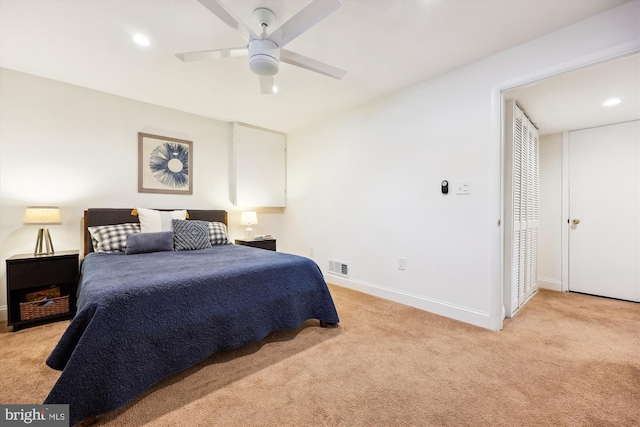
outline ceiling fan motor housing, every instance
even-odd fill
[[[249,54],[249,65],[251,70],[256,74],[262,76],[273,76],[277,74],[279,70],[279,48],[276,43],[268,39],[254,39],[249,42],[248,48]]]

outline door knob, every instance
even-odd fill
[[[577,219],[573,219],[572,222],[574,225],[578,225],[580,222],[580,220],[576,218]]]

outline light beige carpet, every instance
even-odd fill
[[[541,290],[501,332],[489,331],[336,286],[330,286],[342,322],[338,329],[321,329],[311,320],[295,331],[277,332],[259,343],[215,355],[187,371],[164,380],[123,408],[100,417],[97,425],[118,426],[640,426],[640,304],[595,297]],[[60,322],[12,333],[5,328],[0,334],[0,402],[5,403],[41,403],[60,374],[43,363],[69,322]]]

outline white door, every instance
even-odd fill
[[[569,290],[578,292],[640,302],[640,121],[626,123],[570,132],[569,137],[569,173],[570,177],[569,196],[570,227],[569,234]]]

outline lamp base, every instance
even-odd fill
[[[48,228],[44,227],[38,230],[38,234],[35,248],[34,253],[35,256],[44,255],[54,255],[54,249],[51,238]],[[46,249],[46,251],[43,251],[43,239]]]
[[[245,240],[254,240],[254,236],[255,236],[253,228],[250,227],[250,226],[245,229]]]

